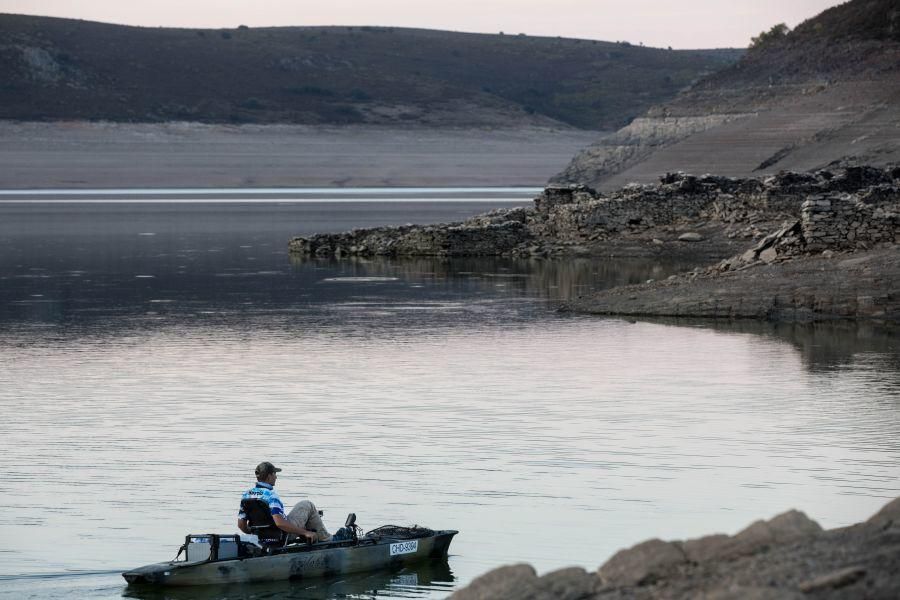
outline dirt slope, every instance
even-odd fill
[[[630,182],[650,183],[666,172],[683,171],[744,177],[787,170],[807,170],[826,167],[833,163],[882,165],[900,162],[900,9],[893,0],[855,0],[826,11],[785,36],[777,36],[751,49],[736,65],[713,74],[666,104],[655,107],[628,128],[603,139],[575,157],[555,181],[585,183],[606,191]]]

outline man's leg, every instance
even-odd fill
[[[322,520],[315,505],[310,500],[304,500],[297,503],[286,517],[288,521],[297,526],[317,533],[317,541],[329,541],[331,537]]]

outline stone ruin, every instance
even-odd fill
[[[785,227],[766,237],[740,258],[727,262],[725,269],[760,261],[769,262],[815,251],[864,249],[878,243],[900,243],[897,218],[900,213],[900,168],[850,167],[842,170],[807,173],[784,172],[765,179],[739,179],[707,175],[667,174],[655,185],[629,185],[605,197],[584,185],[550,185],[528,208],[498,209],[460,223],[363,229],[340,234],[321,234],[306,238],[293,238],[289,247],[292,253],[317,256],[531,256],[545,254],[548,244],[564,252],[566,247],[598,245],[611,238],[645,233],[661,227],[710,223],[737,224],[760,222],[785,222]]]

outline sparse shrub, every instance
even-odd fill
[[[363,114],[353,106],[341,105],[335,107],[330,111],[333,120],[340,122],[351,123],[355,123],[363,121]]]
[[[351,99],[360,102],[367,102],[372,100],[372,96],[363,90],[358,88],[354,88],[356,89],[351,90],[350,95]]]
[[[302,86],[290,86],[282,88],[285,92],[300,95],[305,95],[325,97],[333,97],[337,94],[334,91],[324,88],[312,85],[306,85]]]
[[[250,28],[247,26],[242,24],[237,27],[238,30],[247,30]]]
[[[259,110],[264,108],[265,106],[263,102],[256,98],[252,97],[247,99],[240,103],[240,107],[251,110]]]
[[[762,47],[785,38],[790,33],[790,29],[785,23],[781,23],[774,26],[767,31],[763,31],[757,36],[751,38],[750,48],[754,49]]]

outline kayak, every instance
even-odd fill
[[[437,531],[422,527],[402,527],[390,525],[377,528],[364,535],[348,540],[310,544],[306,543],[294,543],[275,548],[242,541],[237,536],[209,534],[186,536],[186,559],[152,564],[122,573],[129,585],[186,586],[306,579],[378,570],[388,568],[394,569],[434,559],[446,558],[451,541],[458,532],[453,530]]]

